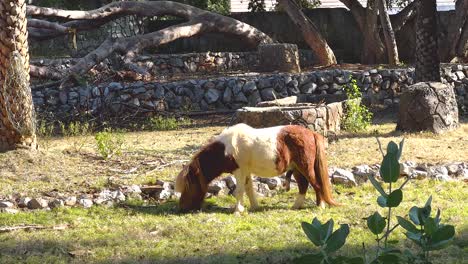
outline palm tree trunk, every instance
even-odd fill
[[[415,78],[416,82],[429,81],[441,82],[440,73],[440,61],[438,51],[437,28],[437,21],[436,0],[418,0],[416,28],[416,53]]]
[[[25,0],[1,0],[0,3],[0,151],[10,150],[21,146],[29,148],[36,148],[36,142],[34,112],[31,93],[29,85],[29,57],[27,36],[26,5]]]

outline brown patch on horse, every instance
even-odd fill
[[[301,126],[290,125],[283,128],[278,135],[277,140],[277,155],[276,165],[277,169],[280,173],[294,168],[294,175],[298,183],[301,195],[306,193],[308,184],[304,183],[304,177],[312,186],[316,192],[317,206],[323,200],[331,205],[339,205],[333,199],[331,195],[331,186],[328,177],[327,165],[325,157],[324,146],[324,140],[322,136],[308,129]]]
[[[202,148],[194,157],[186,169],[182,170],[178,177],[185,183],[185,187],[181,193],[181,197],[179,201],[179,206],[183,211],[198,210],[200,209],[204,198],[207,192],[208,184],[217,177],[223,173],[231,173],[239,167],[234,158],[230,155],[225,155],[225,146],[222,142],[214,141],[202,147]]]

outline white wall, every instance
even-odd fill
[[[231,0],[231,12],[248,12],[248,4],[249,0]],[[454,0],[437,0],[438,10],[440,11],[453,10],[455,6]],[[346,8],[339,0],[321,0],[322,5],[318,8]],[[266,10],[273,10],[277,0],[265,0]],[[365,7],[367,3],[367,0],[358,0]],[[394,14],[397,10],[392,10]]]

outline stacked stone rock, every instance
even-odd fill
[[[369,71],[357,71],[335,70],[317,71],[298,74],[282,74],[266,75],[260,74],[245,76],[225,77],[169,82],[165,83],[157,82],[141,82],[125,83],[115,82],[93,86],[81,86],[62,91],[55,87],[33,92],[33,98],[37,112],[48,112],[60,119],[68,119],[91,113],[97,115],[107,112],[114,115],[125,114],[132,110],[143,109],[150,111],[168,110],[172,111],[181,110],[193,110],[236,109],[246,106],[255,106],[258,102],[272,100],[300,94],[312,95],[335,94],[344,94],[343,86],[349,84],[352,78],[356,79],[363,92],[363,96],[372,102],[389,106],[398,103],[400,91],[413,83],[414,69],[388,69],[380,70],[374,69]],[[444,81],[454,85],[458,104],[462,110],[468,108],[468,66],[456,65],[444,69]]]
[[[71,193],[67,193],[49,192],[47,196],[30,197],[23,194],[17,194],[5,196],[0,193],[0,213],[17,213],[21,210],[48,210],[65,206],[70,207],[79,206],[77,207],[89,208],[93,206],[112,206],[130,199],[135,200],[151,200],[159,202],[163,202],[169,199],[176,199],[180,196],[174,192],[174,186],[173,182],[166,182],[158,180],[155,186],[141,186],[136,185],[116,187],[114,190],[104,189],[94,193],[90,192],[79,193],[75,192]],[[458,180],[467,182],[468,178],[468,162],[453,162],[445,164],[434,165],[422,163],[418,164],[412,161],[406,161],[400,164],[400,175],[414,179],[430,179],[440,181],[451,181]],[[350,186],[356,186],[367,181],[370,174],[380,180],[379,169],[379,164],[369,165],[364,164],[348,169],[329,167],[330,180],[335,184]],[[284,188],[285,176],[283,175],[277,177],[269,178],[254,177],[254,188],[258,195],[267,197],[276,195],[277,191]],[[209,185],[208,190],[207,197],[221,195],[232,195],[236,187],[236,179],[230,175],[229,176],[217,179]],[[297,185],[292,178],[291,188],[296,189]]]

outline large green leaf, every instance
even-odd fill
[[[431,195],[426,202],[424,207],[429,207],[430,208],[431,207],[432,199],[432,195]]]
[[[384,208],[387,207],[387,198],[383,196],[379,196],[377,199],[377,201],[378,205]]]
[[[437,225],[434,218],[430,217],[428,218],[427,218],[424,224],[424,231],[427,235],[431,236],[437,229]]]
[[[314,217],[313,221],[312,219],[312,224],[316,229],[320,230],[322,225],[322,223],[316,218],[318,217]]]
[[[397,254],[393,254],[387,253],[385,254],[383,254],[378,257],[379,263],[386,264],[392,264],[399,263],[400,259],[398,255]]]
[[[400,160],[402,154],[404,143],[404,139],[405,141],[404,137],[400,142],[399,144],[399,148],[397,156],[397,159]]]
[[[398,146],[395,142],[391,141],[390,141],[387,146],[387,154],[389,154],[389,153],[397,155],[398,154],[398,150],[399,150]]]
[[[419,215],[419,209],[421,209],[416,206],[414,206],[410,209],[409,214],[409,216],[412,222],[416,225],[421,225],[420,221],[419,220],[418,213]]]
[[[347,258],[345,261],[346,264],[364,264],[365,262],[363,258],[359,257],[355,257],[351,258]]]
[[[420,232],[414,224],[402,217],[398,216],[397,215],[398,222],[401,227],[410,232],[414,233],[418,233]]]
[[[363,264],[365,263],[363,258],[359,257],[353,257],[353,258],[342,256],[337,256],[331,260],[331,263],[336,264]]]
[[[384,182],[388,183],[392,182],[396,182],[398,180],[400,173],[400,166],[397,157],[397,153],[393,153],[389,152],[384,156],[380,169],[380,173],[382,178]]]
[[[403,198],[403,193],[401,189],[396,189],[398,190],[394,190],[392,193],[391,192],[387,198],[387,207],[397,207],[401,202]]]
[[[382,196],[386,197],[387,195],[383,189],[380,184],[375,178],[374,176],[370,175],[368,177],[370,181],[375,188]]]
[[[431,242],[429,246],[430,250],[435,250],[440,249],[448,245],[450,241],[454,238],[455,234],[455,230],[454,226],[448,225],[439,228],[434,232],[431,238]]]
[[[334,252],[341,248],[345,243],[346,239],[349,234],[349,226],[346,224],[341,224],[339,228],[334,232],[332,234],[328,240],[326,244],[324,250],[328,253]]]
[[[321,226],[320,233],[320,237],[321,241],[325,242],[330,236],[331,235],[333,231],[334,223],[333,219],[328,220],[326,223]]]
[[[322,263],[323,257],[321,254],[310,254],[294,259],[293,263],[294,262],[296,264],[318,264]]]
[[[382,233],[385,227],[386,222],[384,218],[377,212],[375,212],[375,213],[368,217],[367,220],[367,225],[372,233],[376,235],[377,235]]]
[[[417,244],[421,246],[421,240],[422,234],[418,233],[407,232],[407,233],[404,234],[408,237],[406,238],[408,238],[413,241]]]
[[[438,227],[439,225],[441,220],[440,215],[440,209],[437,209],[436,218],[435,216],[435,221],[437,225]]]
[[[421,224],[421,225],[425,225],[424,224],[426,220],[430,215],[431,211],[431,206],[426,206],[422,208],[418,208],[418,217]]]
[[[306,222],[302,222],[301,225],[305,233],[311,242],[315,244],[314,245],[318,246],[322,246],[323,244],[323,243],[320,239],[320,231],[313,225]]]

